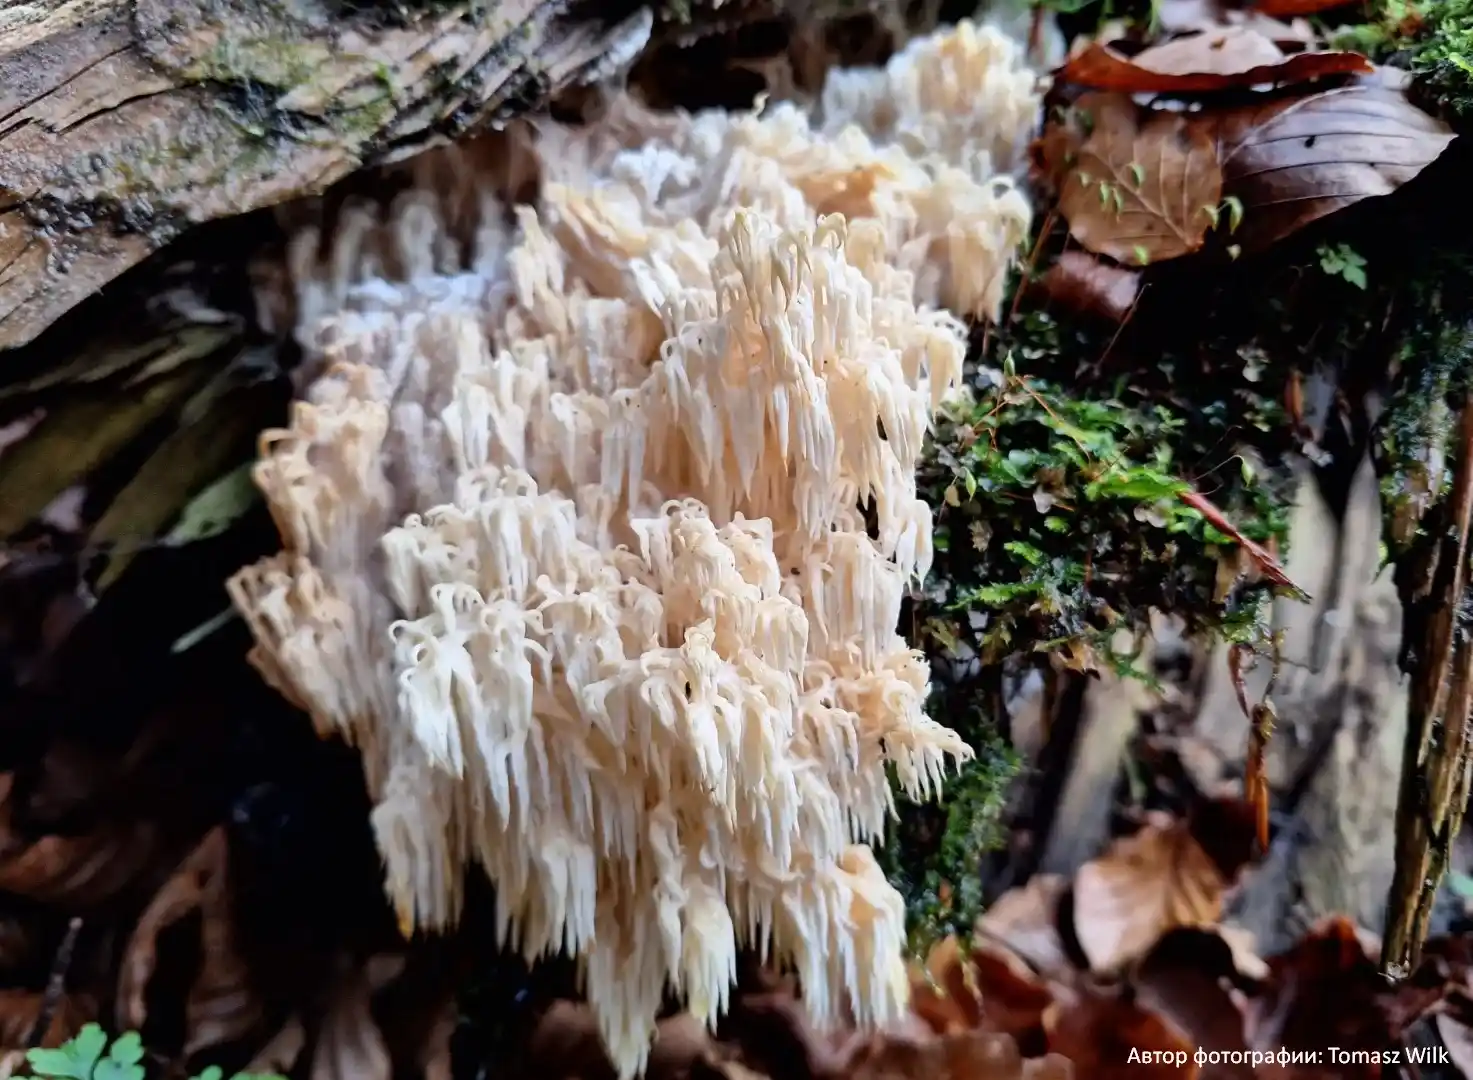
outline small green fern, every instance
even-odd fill
[[[120,1035],[109,1044],[107,1035],[99,1024],[89,1023],[74,1037],[56,1049],[30,1049],[25,1056],[33,1075],[41,1080],[144,1080],[146,1071],[143,1061],[145,1052],[140,1035],[135,1031]],[[223,1072],[218,1066],[209,1066],[192,1080],[222,1080]],[[231,1080],[282,1080],[271,1074],[237,1073]]]

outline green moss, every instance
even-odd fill
[[[1220,569],[1237,543],[1182,498],[1195,489],[1191,473],[1210,448],[1227,446],[1238,428],[1267,433],[1285,425],[1281,408],[1271,399],[1209,401],[1194,409],[1153,395],[1125,379],[1092,394],[1067,393],[1052,381],[1020,374],[1013,359],[1042,337],[1055,349],[1060,332],[1048,315],[1031,313],[993,382],[944,412],[921,484],[937,513],[937,570],[920,614],[921,636],[926,647],[976,654],[988,666],[1020,651],[1062,651],[1090,668],[1102,664],[1129,671],[1131,659],[1111,653],[1108,644],[1117,631],[1143,628],[1152,606],[1179,611],[1200,628],[1219,627],[1262,587],[1232,588]],[[1218,450],[1232,465],[1218,470],[1210,482],[1213,501],[1245,537],[1258,542],[1287,540],[1285,480],[1250,463],[1249,453]]]
[[[1393,361],[1394,389],[1379,420],[1374,447],[1380,479],[1387,557],[1396,561],[1417,547],[1425,517],[1445,499],[1458,449],[1455,443],[1459,414],[1473,386],[1473,326],[1469,320],[1469,290],[1473,290],[1473,268],[1464,257],[1435,260],[1425,279],[1410,287],[1406,326]]]
[[[1004,836],[1001,824],[1006,795],[1020,764],[1017,754],[996,735],[980,711],[975,709],[960,724],[955,716],[936,717],[960,729],[978,753],[947,783],[941,800],[920,805],[898,797],[898,815],[886,844],[877,852],[889,878],[906,899],[910,954],[923,957],[933,943],[951,933],[967,933],[982,909],[980,862],[986,853],[1001,846]],[[942,698],[938,696],[933,703],[933,711],[940,711]]]
[[[296,40],[270,36],[243,38],[225,34],[207,54],[187,71],[188,76],[195,79],[232,83],[252,83],[283,92],[290,90],[306,82],[328,65],[331,58],[329,50],[321,42]]]
[[[1454,122],[1473,120],[1473,0],[1444,0],[1428,6],[1426,22],[1414,48],[1412,67],[1420,89]]]
[[[1371,16],[1365,23],[1339,28],[1333,40],[1338,47],[1357,49],[1380,61],[1393,61],[1413,72],[1418,92],[1428,105],[1455,123],[1473,121],[1473,0],[1379,0],[1371,6]]]

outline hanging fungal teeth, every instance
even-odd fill
[[[272,684],[361,751],[390,895],[406,931],[447,928],[460,916],[464,868],[478,862],[496,885],[496,925],[529,959],[565,950],[576,956],[609,1051],[625,1078],[642,1070],[667,986],[709,1023],[725,1008],[742,945],[794,966],[817,1023],[888,1024],[905,1011],[903,906],[867,848],[893,811],[888,764],[911,794],[929,794],[968,747],[924,714],[928,668],[896,632],[903,594],[930,564],[931,521],[913,474],[933,409],[961,380],[965,316],[995,316],[1006,268],[1029,225],[1029,204],[1002,173],[1017,164],[1038,110],[1034,76],[1002,36],[968,25],[913,44],[881,71],[838,73],[823,94],[819,123],[790,103],[753,115],[657,115],[624,100],[589,128],[539,130],[542,197],[507,226],[490,188],[449,151],[459,207],[481,206],[486,218],[452,237],[429,174],[381,220],[349,207],[324,259],[312,234],[290,245],[309,380],[287,431],[267,436],[255,478],[275,512],[286,551],[236,576],[230,592],[255,633],[255,662]],[[463,273],[439,273],[454,250],[467,250]],[[872,535],[858,503],[873,501]]]

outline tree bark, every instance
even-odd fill
[[[391,161],[539,103],[555,90],[593,79],[632,59],[649,38],[656,12],[636,3],[573,5],[563,0],[401,0],[398,5],[349,4],[338,0],[36,0],[0,9],[0,350],[27,343],[77,303],[193,225],[317,192],[362,166]]]

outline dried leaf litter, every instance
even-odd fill
[[[740,943],[794,966],[816,1021],[888,1025],[906,1008],[903,906],[869,851],[891,809],[887,764],[912,796],[930,795],[968,746],[923,713],[929,668],[896,632],[902,595],[932,563],[931,510],[917,496],[914,471],[935,407],[962,379],[964,316],[996,314],[1009,261],[1029,229],[1030,206],[1011,180],[1039,111],[1034,79],[1016,45],[991,29],[965,25],[910,45],[883,70],[834,72],[813,111],[782,103],[756,114],[654,114],[625,99],[590,128],[539,128],[540,200],[508,216],[484,184],[472,237],[428,185],[402,196],[387,219],[351,210],[328,241],[309,228],[292,246],[299,337],[308,352],[308,382],[287,430],[268,432],[254,477],[274,511],[285,550],[234,577],[230,592],[255,634],[254,663],[275,687],[361,751],[390,895],[406,930],[447,928],[460,916],[462,867],[479,861],[495,884],[501,930],[528,958],[563,951],[576,956],[610,1053],[626,1077],[642,1069],[667,983],[708,1023],[725,1008]]]

